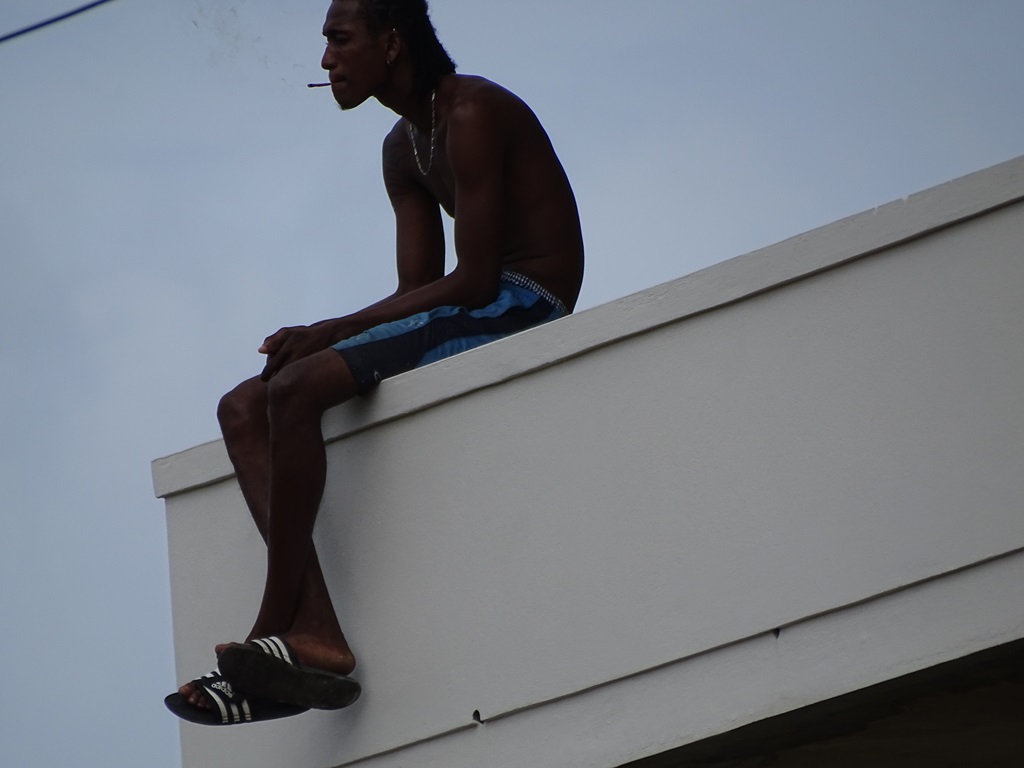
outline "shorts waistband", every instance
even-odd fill
[[[564,315],[568,315],[568,310],[561,300],[534,280],[520,273],[512,271],[503,271],[500,276],[500,280],[504,281],[529,290],[545,300]]]

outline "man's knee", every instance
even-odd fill
[[[217,410],[217,418],[222,430],[226,434],[236,432],[249,426],[253,421],[255,417],[261,421],[265,420],[267,405],[267,386],[258,379],[250,379],[240,384],[221,398]]]

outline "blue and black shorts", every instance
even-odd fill
[[[382,324],[333,345],[347,364],[356,382],[359,394],[364,394],[383,379],[423,366],[568,314],[565,306],[559,299],[530,278],[514,272],[502,272],[497,299],[488,306],[470,311],[462,307],[444,306],[396,321]]]

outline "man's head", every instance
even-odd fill
[[[455,71],[455,65],[438,39],[429,17],[426,0],[332,0],[324,27],[327,48],[322,61],[322,67],[332,73],[332,81],[338,78],[347,84],[332,90],[343,107],[355,106],[373,94],[360,92],[353,86],[351,94],[342,94],[352,77],[369,83],[395,63],[397,56],[404,55],[411,66],[413,96],[418,99],[425,98],[437,85],[442,76]],[[342,100],[345,95],[349,103]]]

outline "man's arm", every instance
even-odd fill
[[[444,275],[445,242],[439,202],[419,183],[411,178],[408,159],[409,147],[400,120],[385,139],[382,154],[382,168],[385,187],[395,215],[396,227],[396,262],[398,285],[396,292],[386,302],[436,281]]]
[[[475,308],[484,306],[495,298],[502,261],[502,173],[504,146],[499,120],[487,104],[474,99],[456,105],[449,116],[446,152],[455,177],[455,237],[457,265],[450,274],[443,276],[444,246],[438,203],[413,175],[408,145],[395,128],[385,141],[385,182],[396,214],[397,260],[400,287],[391,297],[352,314],[302,329],[284,329],[268,338],[261,350],[271,356],[262,375],[265,381],[287,364],[376,325],[446,305]]]
[[[403,124],[400,120],[385,138],[382,151],[382,169],[385,186],[396,217],[396,267],[398,283],[394,293],[348,316],[320,321],[309,326],[285,327],[268,337],[258,351],[269,356],[261,377],[266,381],[288,363],[320,351],[343,339],[348,338],[379,323],[372,320],[369,314],[379,315],[384,307],[403,295],[441,278],[444,272],[444,234],[438,202],[419,184],[412,182],[406,169],[402,167],[403,151],[407,153],[401,129]],[[403,315],[394,315],[394,320]]]
[[[441,306],[482,307],[494,300],[502,266],[503,184],[504,139],[494,107],[489,98],[479,96],[456,103],[449,115],[445,151],[455,179],[455,228],[456,266],[450,274],[443,275],[444,240],[437,200],[424,188],[413,164],[408,143],[398,126],[385,144],[386,154],[394,153],[385,168],[385,181],[396,215],[399,279],[399,291],[386,301],[367,308],[340,321],[359,319],[369,327]]]
[[[382,154],[383,158],[382,167],[384,184],[396,218],[396,259],[397,287],[394,293],[366,307],[358,315],[386,304],[403,295],[440,279],[444,274],[445,252],[445,240],[439,204],[423,186],[411,179],[408,168],[403,168],[409,151],[400,121],[385,139]],[[337,324],[348,318],[336,318],[323,321],[314,325]]]
[[[449,116],[445,152],[455,179],[455,231],[456,265],[452,272],[433,280],[420,282],[415,288],[400,293],[383,303],[369,307],[340,321],[357,320],[369,327],[441,306],[483,307],[496,297],[503,259],[504,183],[503,173],[505,140],[493,95],[478,93],[455,104]],[[420,219],[427,201],[437,216],[437,203],[421,184],[413,164],[408,144],[403,140],[396,148],[396,177],[393,184],[399,247],[399,263],[418,265],[422,258],[418,251],[428,235]],[[396,195],[409,194],[397,204]],[[443,256],[443,236],[439,252]],[[411,194],[412,188],[422,196]]]

